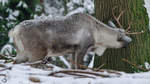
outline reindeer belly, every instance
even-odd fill
[[[68,54],[72,54],[74,51],[74,47],[75,49],[74,45],[66,44],[59,42],[60,43],[55,42],[57,43],[52,43],[51,47],[48,48],[48,52],[49,56],[60,56]]]

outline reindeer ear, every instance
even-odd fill
[[[113,28],[117,28],[115,24],[110,20],[108,22],[108,26],[109,26]]]

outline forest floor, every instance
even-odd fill
[[[42,65],[42,68],[44,69],[35,68],[33,67],[38,67],[33,64],[15,64],[10,63],[6,64],[0,64],[0,84],[150,84],[150,71],[148,72],[134,73],[130,74],[128,73],[111,70],[106,70],[102,69],[98,70],[93,70],[89,69],[83,70],[78,70],[66,69],[55,66],[51,64],[49,64],[43,67]]]

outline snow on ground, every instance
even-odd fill
[[[123,75],[119,76],[117,75],[112,73],[112,74],[105,72],[98,72],[105,75],[111,75],[110,77],[106,78],[99,77],[91,78],[81,78],[70,75],[62,74],[64,73],[61,73],[57,74],[65,77],[60,77],[48,76],[48,74],[49,74],[56,71],[65,70],[58,67],[52,68],[54,69],[45,70],[33,68],[29,66],[21,64],[14,65],[10,64],[6,64],[7,67],[11,67],[9,66],[13,67],[10,69],[2,70],[5,69],[1,67],[2,65],[0,67],[0,84],[150,84],[150,72],[145,72],[139,73],[129,74],[122,72],[118,72]],[[87,71],[91,72],[89,70],[85,70],[83,71]]]

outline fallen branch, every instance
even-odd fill
[[[100,69],[98,69],[104,66],[104,64],[100,65],[99,68],[90,68],[87,66],[76,63],[78,64],[76,65],[84,69],[87,69],[98,72],[105,72],[112,73],[116,74],[120,76],[122,74],[117,71],[113,70]],[[73,62],[71,63],[75,64],[71,59],[70,62]]]
[[[26,63],[23,65],[28,65],[32,67],[37,68],[39,67],[40,68],[45,68],[43,69],[48,68],[53,68],[53,66],[46,65],[41,59],[40,61],[38,61],[31,63]],[[40,67],[40,66],[41,66],[42,67]]]
[[[149,71],[149,69],[146,69],[142,67],[137,66],[137,64],[133,63],[128,60],[123,58],[122,61],[123,61],[139,69],[145,71]]]
[[[3,71],[7,70],[11,70],[13,68],[11,67],[6,67],[8,68],[1,69],[0,72]]]
[[[0,67],[6,68],[7,66],[4,64],[0,64]]]
[[[36,65],[43,63],[43,61],[35,61],[37,62],[29,63],[25,63],[25,65],[31,65],[29,66]]]
[[[0,76],[5,76],[6,78],[6,74],[0,74]]]
[[[8,60],[12,58],[8,58],[7,55],[0,54],[0,59],[3,59]]]
[[[96,69],[100,69],[106,64],[101,64],[98,68],[94,68]]]
[[[99,72],[106,72],[112,74],[117,74],[119,76],[123,75],[118,71],[112,70],[100,69]]]
[[[8,56],[10,55],[6,55],[0,54],[0,59],[1,59],[5,60],[5,64],[6,63],[14,61],[15,60],[9,57]]]
[[[79,64],[80,63],[75,63],[74,61],[70,60],[69,60],[72,64],[76,65],[83,69],[87,69],[94,70],[98,70],[95,68],[91,68],[87,66]]]
[[[16,56],[14,55],[7,49],[5,50],[8,52],[9,56],[14,57]]]
[[[78,73],[82,74],[80,73],[85,74],[89,75],[87,74],[92,75],[106,78],[107,77],[111,77],[108,75],[106,75],[98,73],[86,71],[80,70],[60,70],[62,71],[58,71],[50,73],[49,76],[52,76],[58,73],[70,74],[75,75],[80,74]],[[78,75],[78,76],[79,76],[80,75]]]
[[[73,73],[67,73],[68,75],[72,75],[76,76],[80,78],[91,78],[95,79],[97,77],[93,77],[85,75]],[[55,75],[55,77],[59,77],[57,76]],[[61,75],[60,77],[62,77]],[[64,76],[63,75],[63,77],[64,77]]]

